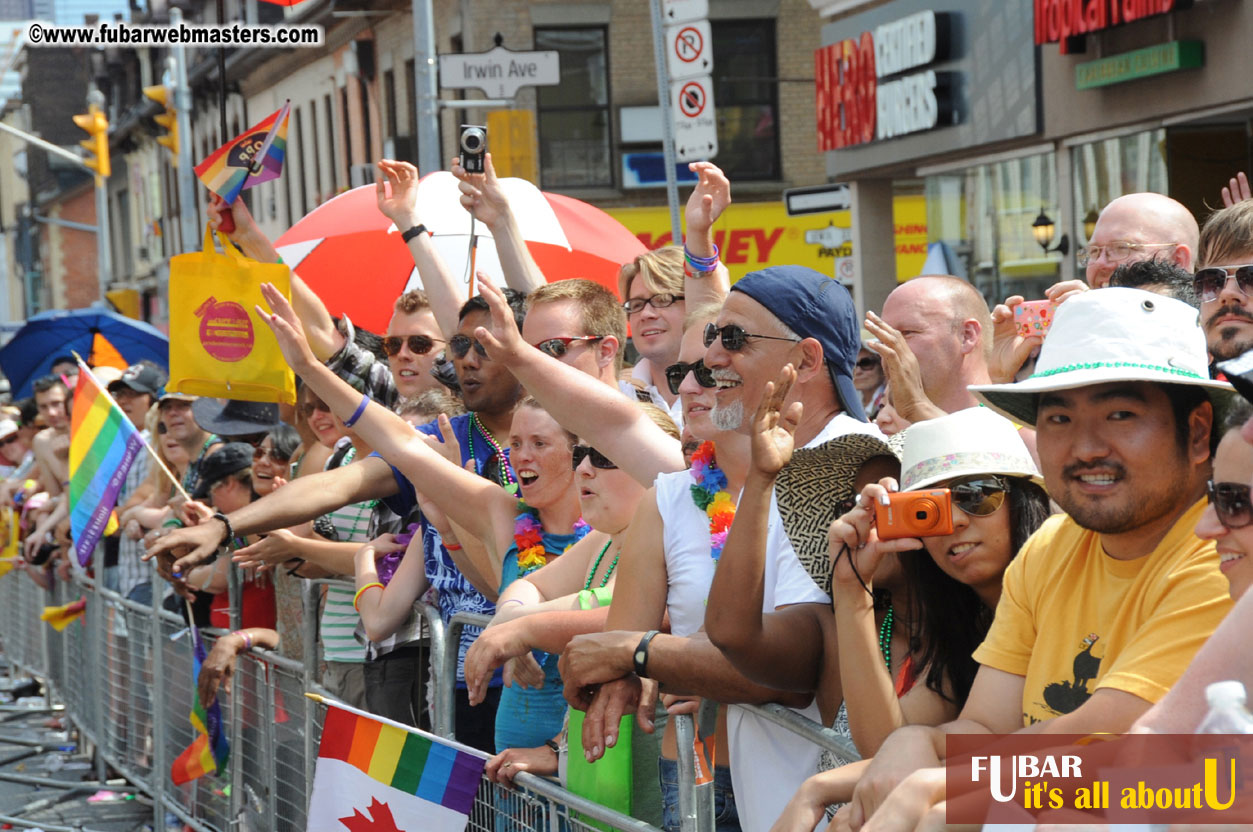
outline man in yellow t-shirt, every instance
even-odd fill
[[[989,407],[1017,422],[1035,427],[1042,472],[1051,497],[1067,514],[1049,519],[1027,542],[1005,573],[1003,591],[989,634],[974,656],[982,664],[958,720],[938,727],[906,726],[888,737],[856,786],[848,820],[855,829],[877,811],[895,827],[910,828],[930,811],[942,822],[944,737],[949,734],[1030,732],[1080,734],[1124,731],[1172,685],[1231,606],[1214,546],[1193,535],[1212,466],[1214,407],[1230,395],[1231,385],[1209,379],[1206,346],[1196,310],[1184,303],[1136,289],[1113,288],[1086,293],[1059,306],[1032,378],[1014,384],[973,386],[971,390]]]

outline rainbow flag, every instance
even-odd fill
[[[467,825],[486,761],[483,757],[418,730],[336,705],[329,705],[323,728],[308,816],[308,832],[341,832],[345,830],[396,829],[387,823],[394,817],[400,819],[402,829],[429,832],[463,832]]]
[[[281,174],[285,153],[290,106],[289,100],[276,112],[219,148],[193,170],[207,188],[218,195],[229,204],[234,202],[242,190],[276,178]]]
[[[230,749],[223,729],[220,702],[216,700],[206,708],[200,702],[197,688],[193,686],[193,708],[188,718],[198,735],[191,745],[178,756],[171,766],[171,779],[175,785],[182,785],[206,774],[224,772],[229,756]],[[198,628],[193,624],[190,628],[193,645],[193,680],[197,680],[207,654]]]
[[[69,489],[71,532],[80,565],[86,567],[98,541],[105,532],[127,473],[136,456],[145,446],[142,436],[103,388],[82,360],[73,398],[69,463]]]

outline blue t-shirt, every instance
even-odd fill
[[[436,589],[441,616],[446,624],[457,611],[494,615],[495,605],[481,594],[460,571],[443,545],[438,531],[423,518],[421,525],[423,541],[425,572],[430,585]],[[488,479],[499,482],[512,476],[506,448],[504,461],[498,461],[495,452],[478,429],[473,429],[470,416],[463,414],[451,418],[450,422],[454,435],[460,444],[463,466],[470,458],[473,449],[476,472]],[[406,515],[417,503],[415,486],[395,466],[391,466],[399,493],[383,499],[389,509],[402,516]],[[457,687],[464,689],[464,662],[465,652],[481,632],[481,628],[466,626],[461,631],[457,669]],[[419,432],[442,437],[436,420],[416,428]],[[494,686],[501,686],[501,672],[498,668],[490,684]],[[502,477],[502,466],[508,474]]]

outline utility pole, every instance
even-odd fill
[[[416,129],[417,133],[419,170],[423,175],[444,169],[441,155],[435,33],[431,0],[412,0],[412,11],[414,28],[415,62]]]
[[[661,122],[663,131],[663,155],[667,187],[667,200],[670,213],[673,245],[683,245],[676,171],[676,160],[673,121],[670,105],[670,85],[664,33],[665,29],[662,12],[662,0],[650,0],[654,41],[654,52]]]
[[[174,102],[177,118],[178,137],[177,181],[179,204],[180,252],[195,251],[199,247],[200,232],[195,177],[191,153],[192,137],[190,118],[192,99],[188,81],[186,49],[183,45],[171,46],[173,66],[172,81]],[[170,23],[172,28],[177,28],[183,22],[182,10],[173,5],[170,9]],[[224,135],[223,141],[230,139]]]
[[[102,296],[112,282],[111,255],[111,244],[107,177],[97,171],[94,177],[97,227],[98,282]],[[105,96],[97,89],[93,89],[87,96],[88,105],[101,111],[105,109]],[[107,133],[104,141],[107,143]]]

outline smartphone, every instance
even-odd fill
[[[885,506],[877,502],[875,506],[876,518],[875,523],[879,539],[883,540],[913,537],[940,536],[953,533],[951,493],[947,488],[889,493],[889,504]]]
[[[1048,300],[1038,300],[1034,301],[1025,301],[1015,307],[1014,313],[1019,335],[1023,337],[1034,336],[1045,336],[1051,325],[1055,314],[1056,304]]]

